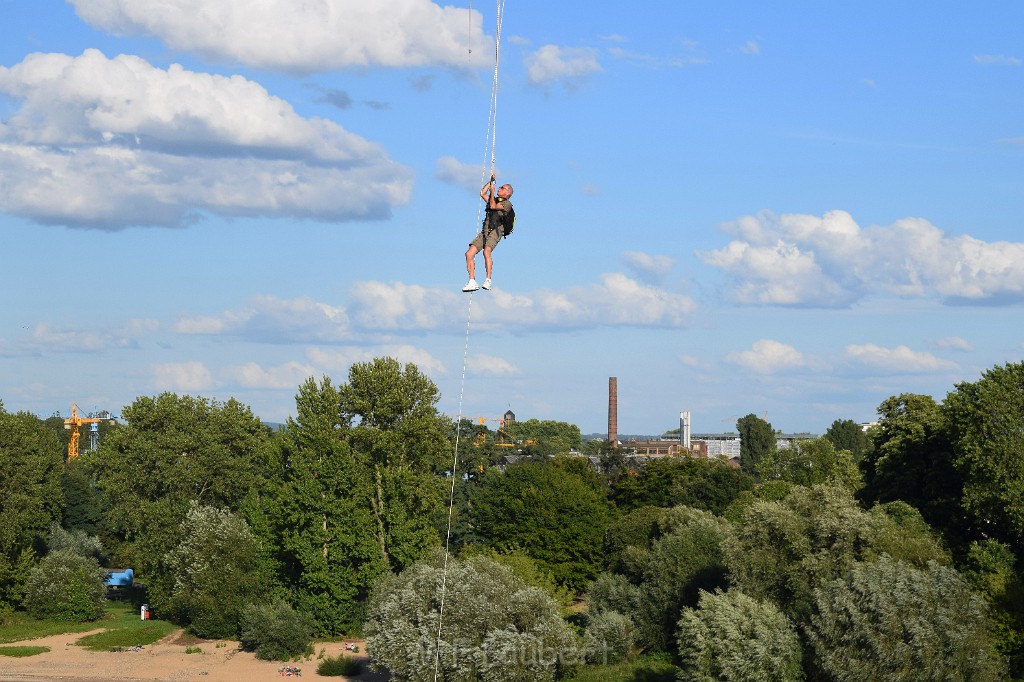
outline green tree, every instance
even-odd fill
[[[309,615],[295,610],[291,605],[279,599],[272,604],[250,604],[243,609],[240,616],[239,631],[240,644],[244,650],[253,651],[258,659],[284,661],[305,654],[310,654],[313,629],[312,619]]]
[[[438,475],[445,470],[450,452],[448,435],[451,422],[437,412],[438,390],[434,383],[413,364],[403,365],[393,358],[378,358],[368,363],[355,363],[350,369],[347,383],[340,387],[342,422],[351,426],[348,439],[364,477],[370,483],[370,500],[373,517],[371,528],[381,552],[391,570],[399,570],[413,563],[440,542],[435,515],[445,499],[444,486]]]
[[[60,481],[65,503],[62,512],[62,525],[69,531],[82,531],[88,535],[100,536],[107,533],[103,495],[96,485],[90,470],[89,464],[82,456],[67,462],[61,474]]]
[[[955,390],[947,395],[943,412],[949,425],[955,468],[963,477],[962,506],[978,526],[982,526],[985,536],[1009,542],[1018,554],[1024,551],[1024,426],[1024,362],[995,367],[985,372],[978,381],[957,384]]]
[[[740,461],[742,469],[746,472],[752,474],[756,473],[758,461],[772,453],[776,448],[776,439],[771,424],[751,413],[741,418],[737,422],[736,428],[740,435]]]
[[[78,622],[95,621],[103,615],[105,599],[105,573],[93,558],[68,550],[58,550],[48,554],[32,569],[27,583],[24,604],[27,611],[33,618]]]
[[[582,447],[582,437],[578,426],[561,421],[529,419],[525,421],[516,421],[505,424],[504,430],[518,443],[524,443],[532,441],[540,448],[551,454],[563,454],[573,450],[579,451]]]
[[[726,592],[701,592],[698,607],[687,609],[680,618],[677,638],[682,666],[677,678],[682,682],[748,681],[755,682],[769,680],[783,682],[803,680],[801,642],[793,625],[771,601],[758,601],[734,589]]]
[[[841,420],[836,419],[822,436],[834,445],[835,449],[849,451],[855,464],[868,452],[871,445],[868,435],[862,427],[851,419]]]
[[[368,621],[365,626],[367,649],[375,664],[393,671],[397,678],[411,682],[427,682],[435,679],[435,661],[441,679],[453,682],[517,682],[553,680],[563,665],[576,663],[581,656],[574,633],[560,615],[558,605],[542,590],[525,584],[507,568],[481,555],[464,560],[446,558],[440,553],[417,563],[397,575],[388,575],[376,586],[370,601]]]
[[[883,555],[871,562],[853,564],[848,575],[822,585],[815,592],[815,610],[807,633],[819,665],[837,682],[860,680],[914,681],[923,680],[1001,680],[1001,666],[992,648],[983,600],[974,594],[955,570],[930,563],[922,570]]]
[[[918,513],[908,505],[896,503],[895,507],[880,505],[866,511],[860,508],[848,489],[834,486],[816,486],[812,488],[795,487],[782,502],[756,502],[747,507],[740,523],[735,524],[723,544],[731,583],[753,598],[773,600],[797,624],[805,623],[812,610],[814,589],[845,574],[854,561],[872,560],[884,552],[915,565],[924,566],[930,559],[948,564],[948,557]]]
[[[632,615],[637,625],[637,639],[644,645],[655,650],[670,650],[675,641],[675,630],[681,614],[685,608],[696,606],[702,590],[709,591],[726,586],[725,557],[721,546],[729,531],[729,524],[707,512],[677,506],[668,513],[661,536],[654,540],[644,565],[640,588],[640,611]]]
[[[754,479],[748,474],[720,461],[686,457],[654,459],[638,469],[635,476],[622,476],[613,483],[610,496],[620,510],[627,511],[645,506],[668,507],[684,505],[720,513],[743,491],[753,489]]]
[[[174,583],[169,600],[169,610],[177,621],[188,625],[194,634],[208,638],[227,638],[237,634],[242,611],[247,604],[261,602],[272,589],[272,570],[259,541],[253,534],[245,521],[227,510],[202,506],[193,502],[183,523],[181,542],[166,558]]]
[[[583,458],[564,457],[548,461],[531,461],[511,466],[503,473],[494,469],[485,474],[472,498],[472,521],[488,545],[500,551],[520,549],[537,561],[541,569],[552,573],[559,584],[579,592],[596,576],[601,567],[604,532],[612,518],[612,507],[605,497],[602,482]]]
[[[164,393],[155,398],[141,397],[121,413],[125,424],[111,432],[95,451],[82,457],[91,464],[98,487],[103,491],[108,502],[107,522],[120,545],[113,548],[116,562],[133,567],[148,589],[151,603],[160,611],[167,606],[175,577],[167,565],[166,558],[182,539],[182,525],[192,503],[236,512],[256,501],[265,488],[270,462],[268,432],[248,408],[233,400],[222,403],[201,398]]]
[[[374,490],[371,479],[361,467],[349,442],[351,427],[341,418],[341,393],[326,376],[319,384],[312,378],[300,386],[296,399],[297,417],[289,420],[279,441],[281,468],[280,487],[275,490],[271,516],[280,559],[289,585],[294,591],[299,608],[313,617],[317,634],[324,635],[350,631],[361,622],[363,603],[375,579],[389,569],[386,558],[372,530],[376,524],[372,503]]]
[[[26,413],[9,414],[0,403],[0,482],[0,605],[16,606],[21,602],[29,573],[33,566],[36,554],[34,545],[44,539],[51,523],[59,519],[62,500],[59,478],[64,459],[58,438],[33,415]]]
[[[887,399],[877,408],[880,416],[878,428],[874,430],[874,447],[861,463],[866,485],[860,497],[869,502],[904,501],[916,507],[930,524],[941,530],[951,539],[959,538],[964,532],[959,500],[963,479],[953,466],[946,419],[939,405],[928,395],[902,394]]]
[[[91,536],[80,530],[66,531],[55,520],[50,527],[48,545],[48,552],[67,551],[86,557],[93,558],[98,564],[102,564],[106,557],[100,539],[96,536]]]
[[[977,593],[984,597],[988,605],[993,637],[998,650],[1007,660],[1012,679],[1024,679],[1024,579],[1016,569],[1017,559],[1008,546],[995,540],[971,543],[961,571]]]
[[[828,482],[855,490],[861,487],[861,475],[853,461],[851,454],[848,450],[837,450],[830,440],[823,438],[795,441],[788,447],[779,448],[767,455],[758,462],[756,470],[762,481],[784,481],[807,487]]]

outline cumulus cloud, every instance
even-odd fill
[[[472,61],[481,65],[493,51],[493,39],[483,32],[481,13],[452,6],[443,7],[427,0],[396,0],[386,3],[345,0],[294,2],[290,0],[216,0],[69,0],[83,20],[98,28],[120,35],[152,35],[174,49],[195,52],[217,61],[234,61],[269,69],[296,72],[312,72],[359,66],[409,67],[436,65],[467,68]],[[466,47],[467,28],[475,38],[472,54]]]
[[[754,343],[750,350],[727,354],[725,358],[727,362],[741,366],[758,373],[768,373],[801,367],[807,364],[803,354],[790,345],[769,339],[763,339]]]
[[[182,392],[186,393],[207,390],[215,386],[212,373],[203,363],[196,361],[187,361],[189,362],[158,364],[153,367],[155,385],[158,391]]]
[[[487,181],[483,164],[471,164],[462,162],[451,156],[445,156],[438,159],[435,165],[435,172],[434,177],[442,182],[472,191],[479,191],[482,184]]]
[[[407,344],[384,344],[379,346],[369,347],[312,348],[307,351],[308,360],[326,373],[346,374],[351,365],[358,362],[369,362],[380,357],[392,357],[402,363],[413,363],[423,372],[432,376],[443,376],[447,371],[445,364],[423,349]]]
[[[698,253],[699,258],[729,275],[734,298],[740,303],[808,307],[842,308],[870,295],[891,295],[903,297],[937,297],[949,303],[992,303],[1017,302],[1024,298],[1024,242],[984,242],[965,235],[954,238],[919,217],[902,219],[888,226],[861,228],[846,211],[831,211],[820,217],[794,214],[777,216],[766,211],[722,226],[735,239],[722,249]]]
[[[350,323],[344,308],[315,301],[310,298],[282,299],[272,296],[256,296],[241,310],[227,311],[219,315],[187,317],[178,320],[173,330],[180,334],[245,336],[252,340],[270,342],[317,342],[342,341],[351,338]]]
[[[683,327],[689,325],[697,306],[689,297],[641,284],[621,273],[605,273],[599,283],[569,288],[558,292],[541,290],[530,294],[513,294],[497,289],[488,293],[481,311],[474,310],[475,323],[482,327],[554,329],[573,329],[600,326]],[[460,324],[463,313],[460,303],[464,295],[447,289],[430,288],[396,282],[389,283],[370,281],[353,286],[350,313],[354,326],[370,329],[397,331],[451,328]]]
[[[501,357],[482,354],[476,354],[466,358],[467,370],[475,374],[494,376],[513,376],[521,374],[521,370],[516,365]]]
[[[946,350],[969,352],[974,350],[973,344],[963,338],[950,336],[937,340],[934,345],[941,349]]]
[[[597,50],[590,48],[567,48],[549,44],[542,47],[526,57],[525,61],[527,68],[528,80],[531,85],[546,86],[558,82],[571,89],[579,85],[580,81],[587,76],[602,70],[597,58]]]
[[[111,59],[91,48],[78,57],[59,54],[34,54],[12,67],[0,67],[0,90],[21,105],[0,127],[0,209],[41,222],[114,230],[132,225],[179,226],[195,220],[203,211],[230,216],[268,215],[337,221],[387,218],[392,206],[407,202],[413,173],[390,160],[382,148],[325,119],[300,117],[288,103],[269,94],[262,86],[239,76],[226,77],[189,71],[175,64],[163,71],[137,57],[124,55]]]
[[[156,320],[146,319],[133,319],[117,327],[86,330],[75,328],[59,328],[47,323],[39,323],[24,328],[29,332],[25,338],[12,340],[0,339],[0,357],[18,357],[54,353],[93,353],[113,349],[123,349],[138,348],[142,339],[159,328],[159,324]]]
[[[315,377],[319,375],[317,369],[308,364],[293,361],[289,361],[279,366],[270,368],[264,368],[257,363],[252,362],[227,368],[225,373],[237,383],[246,388],[294,389],[310,377]]]
[[[653,256],[644,252],[634,251],[629,251],[621,254],[623,260],[635,275],[646,281],[653,282],[661,282],[676,264],[676,259],[663,255]]]
[[[955,363],[937,357],[930,353],[914,351],[905,345],[900,345],[894,348],[888,348],[874,344],[850,344],[845,349],[845,355],[849,360],[865,366],[888,371],[896,371],[904,373],[925,373],[939,370],[956,369]]]

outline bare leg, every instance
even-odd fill
[[[487,279],[491,278],[493,266],[492,255],[491,257],[492,249],[489,247],[485,247],[483,251],[485,264],[486,274]]]
[[[467,272],[470,279],[475,279],[475,256],[478,251],[477,247],[474,245],[470,245],[465,255],[466,257],[466,262]]]

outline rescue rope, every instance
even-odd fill
[[[472,314],[473,293],[470,293],[467,313],[459,400],[449,496],[449,505],[445,540],[437,634],[435,645],[434,668],[434,681],[437,682],[440,669],[441,640],[446,593],[454,501],[463,414],[463,406]],[[485,139],[485,177],[489,177],[486,165],[486,159],[489,147],[490,163],[490,173],[494,174],[495,164],[495,148],[500,41],[504,10],[504,0],[496,0],[495,56],[487,131]],[[481,207],[478,201],[477,223],[480,223]],[[470,27],[472,5],[470,0]],[[470,45],[469,54],[473,51]]]

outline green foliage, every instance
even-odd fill
[[[31,572],[26,587],[24,605],[29,614],[38,619],[48,619],[80,622],[96,620],[103,615],[105,588],[104,581],[105,573],[94,559],[68,550],[59,550],[46,555]]]
[[[62,513],[62,526],[70,532],[81,531],[91,536],[99,536],[107,531],[104,518],[105,510],[101,493],[91,476],[87,458],[79,457],[67,462],[60,476],[60,480],[64,501]]]
[[[634,627],[631,619],[627,616],[614,611],[601,611],[589,617],[584,634],[584,647],[587,662],[603,664],[616,663],[626,660],[631,656],[634,641],[633,632]]]
[[[956,470],[963,474],[962,506],[988,536],[1010,543],[1018,553],[1024,550],[1024,403],[1024,363],[1008,364],[987,370],[977,382],[960,384],[947,396],[943,412],[948,420]]]
[[[15,658],[27,657],[49,652],[51,648],[47,646],[0,646],[0,656],[5,656]]]
[[[143,646],[159,641],[176,629],[172,622],[160,620],[140,620],[138,611],[131,604],[111,604],[108,615],[91,627],[101,626],[108,629],[101,632],[86,636],[78,640],[75,644],[91,651],[105,651],[124,650],[136,646]]]
[[[565,422],[546,420],[528,419],[530,420],[505,423],[504,430],[518,443],[526,443],[531,441],[546,454],[560,454],[567,453],[571,450],[579,451],[582,447],[582,437],[578,426]]]
[[[278,441],[281,466],[279,485],[274,491],[274,499],[267,502],[272,530],[280,561],[299,608],[313,617],[317,635],[326,635],[353,630],[362,619],[362,602],[376,578],[388,569],[385,553],[372,531],[377,525],[372,505],[373,491],[372,480],[348,442],[351,427],[341,419],[341,393],[326,376],[319,384],[311,378],[301,386],[296,397],[297,417],[290,420]]]
[[[923,567],[929,560],[948,562],[948,557],[916,512],[906,504],[895,508],[877,507],[869,511],[862,510],[845,487],[817,486],[813,488],[796,487],[782,502],[757,502],[746,509],[741,522],[735,525],[723,544],[731,583],[754,598],[773,600],[796,623],[805,623],[812,609],[813,589],[845,574],[854,561],[873,559],[884,551]]]
[[[397,678],[413,682],[434,680],[435,658],[441,678],[455,682],[478,680],[498,682],[525,680],[551,680],[563,666],[575,664],[581,655],[573,632],[559,614],[558,606],[544,591],[528,585],[503,566],[481,555],[464,560],[448,558],[446,570],[443,554],[413,565],[400,574],[386,576],[373,591],[365,631],[368,650],[376,665],[392,670]],[[440,622],[442,585],[446,586],[442,622]],[[440,651],[437,646],[440,623]]]
[[[665,521],[665,528],[661,536],[653,542],[644,565],[640,587],[641,596],[639,613],[632,614],[637,625],[639,643],[653,650],[670,650],[675,641],[676,625],[683,609],[697,605],[701,590],[709,591],[726,585],[725,559],[721,546],[729,531],[729,524],[707,512],[679,507],[672,509]]]
[[[198,636],[208,638],[224,638],[233,636],[238,630],[239,620],[246,604],[260,601],[270,591],[272,575],[259,541],[253,535],[245,521],[227,510],[201,506],[193,503],[182,526],[183,540],[167,557],[167,566],[175,578],[169,601],[169,610],[178,621],[185,624]]]
[[[868,435],[859,424],[850,419],[842,420],[836,419],[822,437],[834,444],[835,450],[845,450],[849,452],[854,463],[858,463],[870,449],[871,443]]]
[[[191,503],[237,511],[265,490],[270,456],[267,431],[249,409],[233,399],[223,402],[165,393],[155,398],[141,397],[122,411],[124,425],[112,431],[88,457],[97,484],[109,502],[108,522],[117,540],[122,541],[118,560],[133,567],[138,575],[145,577],[151,603],[161,611],[167,606],[176,580],[165,560],[181,541],[181,528]]]
[[[535,560],[523,551],[515,550],[500,552],[491,548],[478,547],[470,547],[462,554],[462,558],[479,555],[484,556],[506,567],[528,585],[542,589],[555,600],[564,611],[572,605],[575,595],[572,591],[560,585],[556,582],[552,573],[541,568]]]
[[[612,498],[618,508],[627,511],[646,506],[667,507],[683,505],[720,513],[743,491],[753,489],[754,481],[751,476],[723,462],[687,457],[654,459],[638,470],[635,476],[620,476],[613,485],[611,492]]]
[[[434,516],[445,500],[444,486],[437,474],[445,470],[448,459],[451,422],[436,411],[439,394],[436,385],[413,364],[403,365],[393,358],[378,358],[368,363],[354,363],[350,369],[347,383],[339,388],[342,423],[351,426],[348,441],[360,465],[361,482],[369,486],[372,521],[368,530],[372,532],[388,567],[392,570],[401,570],[440,545],[440,539]]]
[[[767,601],[758,601],[734,589],[726,592],[701,593],[698,608],[687,609],[680,618],[677,638],[682,666],[677,679],[683,682],[713,682],[718,680],[759,682],[769,680],[781,682],[802,680],[804,676],[801,666],[802,653],[800,640],[793,625],[776,605]]]
[[[1011,676],[1015,679],[1024,678],[1024,581],[1016,569],[1017,559],[1006,545],[994,540],[981,541],[970,544],[962,573],[972,586],[987,602],[994,641],[997,649],[1007,660]]]
[[[602,573],[589,587],[587,595],[588,613],[593,614],[598,614],[606,612],[616,612],[626,615],[634,615],[639,614],[643,595],[640,587],[632,582],[624,575],[612,573]]]
[[[20,604],[35,557],[34,543],[44,537],[51,522],[59,519],[62,496],[59,479],[63,463],[63,455],[58,438],[33,415],[27,413],[9,414],[0,406],[0,516],[0,603],[15,606]]]
[[[743,471],[752,474],[756,474],[758,462],[776,450],[776,440],[771,424],[751,413],[739,419],[736,426],[740,436],[740,460]]]
[[[861,463],[866,483],[860,497],[870,502],[904,501],[919,509],[928,523],[942,530],[947,537],[953,539],[963,534],[963,523],[959,500],[962,483],[962,476],[954,469],[946,420],[939,405],[928,395],[902,394],[886,399],[879,407],[879,426],[872,431],[874,441],[872,450]]]
[[[878,679],[896,682],[924,680],[996,680],[1001,678],[1000,664],[993,654],[982,599],[974,595],[955,570],[931,563],[923,571],[883,555],[871,563],[855,563],[847,576],[824,584],[815,591],[815,610],[808,633],[819,664],[837,682]]]
[[[560,458],[552,461],[531,461],[511,466],[504,472],[489,470],[482,478],[472,500],[472,520],[478,532],[488,545],[502,552],[520,549],[535,560],[543,571],[551,573],[558,584],[579,592],[597,575],[601,565],[604,532],[612,517],[612,509],[604,494],[601,481],[582,458]]]
[[[677,668],[661,655],[644,655],[630,661],[615,664],[599,665],[587,665],[574,673],[562,678],[566,682],[675,682]]]
[[[623,574],[638,582],[642,572],[642,563],[638,561],[638,557],[642,561],[654,540],[659,536],[664,521],[668,513],[666,508],[650,506],[645,506],[633,510],[611,522],[605,533],[604,546],[605,565],[613,572]]]
[[[362,663],[357,659],[342,654],[335,657],[328,657],[321,660],[317,668],[317,674],[321,676],[355,676],[361,673],[362,669]]]
[[[783,481],[803,486],[810,486],[827,483],[841,486],[854,490],[862,487],[861,475],[848,450],[837,450],[830,440],[823,438],[795,441],[789,447],[779,448],[763,457],[756,466],[756,473],[762,481]]]
[[[99,563],[103,563],[105,556],[101,542],[98,537],[88,535],[82,530],[66,531],[55,521],[50,525],[49,533],[48,548],[50,552],[63,551],[68,551],[78,555],[95,559]]]
[[[246,606],[242,611],[239,626],[239,639],[243,649],[254,652],[258,659],[284,661],[311,652],[313,625],[310,617],[293,609],[290,605],[282,601],[278,601],[271,605],[255,604]]]

